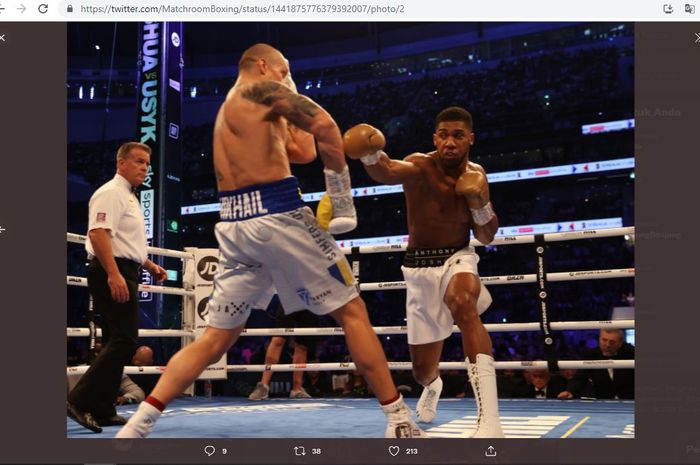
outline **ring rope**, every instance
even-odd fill
[[[140,284],[137,289],[141,292],[188,296],[194,296],[195,292],[187,289],[170,287],[153,285],[148,285]],[[71,286],[76,286],[87,287],[88,285],[87,278],[72,276],[67,276],[67,284]]]
[[[544,234],[544,238],[545,242],[552,242],[585,239],[612,237],[631,235],[635,234],[635,227],[620,227],[618,228],[613,228],[556,233],[550,233]],[[362,254],[405,251],[408,244],[381,245],[346,247],[340,247],[344,254],[358,253]],[[535,235],[531,234],[525,234],[527,235],[505,236],[496,237],[489,245],[503,245],[533,243],[535,242]],[[187,259],[194,259],[194,254],[185,252],[154,247],[148,247],[148,252],[152,254]],[[67,241],[74,243],[83,244],[88,240],[86,236],[73,233],[67,233]],[[475,239],[470,241],[470,245],[477,247],[485,245]]]
[[[547,281],[566,281],[596,279],[629,278],[635,276],[635,268],[625,268],[623,269],[593,270],[566,272],[547,273]],[[534,283],[537,279],[537,274],[529,274],[525,275],[509,275],[481,277],[482,282],[486,285],[511,284],[518,283]],[[144,292],[188,296],[194,296],[194,291],[181,288],[139,284],[138,290]],[[365,283],[360,284],[360,291],[369,291],[405,289],[405,281]],[[88,287],[87,278],[68,275],[66,285]]]
[[[350,371],[357,369],[353,362],[334,362],[330,363],[292,364],[266,365],[227,365],[227,372],[262,372],[266,371],[279,372],[310,371],[337,371],[341,370]],[[606,369],[610,368],[621,369],[633,369],[635,365],[635,360],[568,360],[559,362],[559,369]],[[547,361],[498,361],[494,363],[496,369],[504,369],[523,370],[548,368]],[[442,370],[467,370],[466,362],[440,362],[438,368]],[[413,370],[412,362],[388,362],[389,370]]]
[[[344,331],[338,327],[323,327],[319,328],[245,328],[240,336],[324,336],[343,335]],[[631,329],[635,327],[635,320],[615,320],[611,321],[579,321],[551,322],[552,330],[583,330],[606,329]],[[513,332],[540,331],[540,322],[531,323],[508,323],[488,324],[484,325],[488,332]],[[140,329],[138,333],[139,337],[193,337],[195,332],[188,330],[174,330]],[[388,335],[407,334],[407,326],[386,326],[373,328],[377,335]],[[89,335],[89,328],[69,328],[67,330],[67,337],[83,337]],[[457,333],[461,330],[454,324],[451,332]],[[101,336],[101,329],[97,328],[97,336]]]
[[[329,362],[327,363],[291,364],[257,365],[227,365],[227,372],[266,372],[325,371],[353,371],[357,369],[353,362]],[[559,362],[559,369],[635,369],[635,360],[566,360]],[[517,370],[546,369],[548,366],[546,361],[498,361],[494,363],[496,369],[507,370]],[[138,367],[134,366],[125,366],[124,373],[129,375],[138,374],[161,374],[167,367],[161,366]],[[466,362],[440,362],[438,368],[442,370],[467,370]],[[412,362],[388,362],[389,370],[412,370]],[[90,366],[82,365],[73,367],[67,367],[67,374],[84,374]]]
[[[148,246],[146,251],[150,254],[184,259],[190,259],[194,260],[194,254],[181,251]],[[87,240],[87,236],[68,232],[67,235],[67,242],[75,243],[80,244],[85,244]]]
[[[556,233],[547,233],[543,235],[545,242],[556,242],[572,240],[605,238],[632,235],[635,233],[635,227],[619,227],[612,228]],[[407,247],[407,242],[402,244],[357,246],[349,247],[340,247],[344,254],[351,254],[355,253],[364,254],[405,251]],[[507,236],[497,236],[488,246],[519,244],[535,243],[535,234],[525,234],[527,235]],[[468,244],[475,247],[483,246],[485,245],[473,238]]]
[[[138,329],[138,337],[194,337],[194,331],[184,329],[180,330],[170,329]],[[89,328],[67,327],[67,337],[84,337],[89,336]],[[96,337],[102,337],[102,332],[101,328],[96,328]]]
[[[629,278],[635,276],[635,268],[625,268],[623,269],[593,270],[570,272],[563,272],[547,273],[547,281],[570,281],[596,279]],[[480,277],[481,281],[486,285],[514,284],[523,283],[533,283],[537,281],[537,274],[527,274],[525,275],[511,275]],[[390,282],[360,283],[360,291],[374,291],[383,290],[406,289],[405,281],[394,281]]]

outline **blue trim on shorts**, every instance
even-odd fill
[[[296,177],[292,176],[275,182],[248,186],[240,189],[219,192],[220,210],[220,221],[242,221],[275,213],[279,213],[294,210],[304,206]]]

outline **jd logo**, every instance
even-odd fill
[[[197,265],[197,270],[201,278],[208,281],[213,281],[214,277],[218,271],[219,266],[217,258],[212,256],[208,256],[201,259]]]
[[[200,318],[204,320],[208,313],[208,306],[209,298],[207,295],[207,297],[201,300],[197,306],[197,312]]]

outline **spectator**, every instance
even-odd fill
[[[556,399],[566,386],[566,381],[561,375],[551,375],[548,369],[526,370],[524,377],[527,383],[516,393],[515,397],[525,398],[548,399]]]
[[[578,370],[575,376],[568,382],[566,390],[560,393],[558,397],[564,399],[569,399],[581,396],[581,392],[589,381],[592,383],[594,397],[600,399],[634,399],[634,369],[614,369],[584,369]],[[634,346],[624,342],[624,331],[617,329],[601,329],[599,337],[599,347],[588,351],[583,354],[583,360],[603,360],[610,359],[614,360],[629,359],[634,359]]]

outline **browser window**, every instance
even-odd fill
[[[3,168],[0,172],[0,239],[6,331],[2,341],[6,372],[2,389],[7,425],[1,463],[233,463],[237,464],[698,463],[698,376],[692,368],[695,345],[693,212],[700,34],[694,3],[618,2],[500,2],[471,5],[413,2],[128,2],[0,2],[0,128]]]

